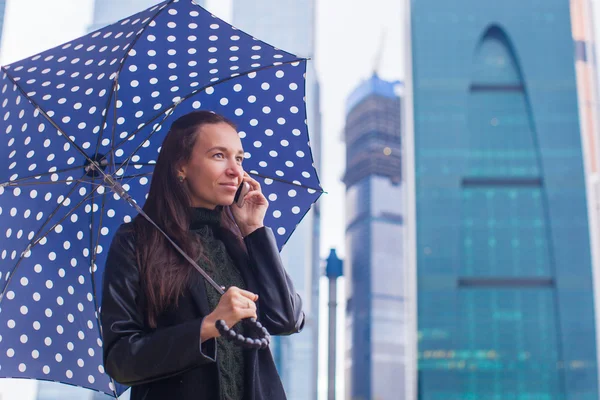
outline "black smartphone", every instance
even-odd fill
[[[250,186],[247,182],[243,181],[241,185],[238,188],[234,198],[234,202],[239,208],[243,207],[245,194],[246,195],[250,190]]]

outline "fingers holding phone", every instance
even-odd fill
[[[244,204],[245,198],[245,197],[250,190],[250,184],[245,181],[242,181],[242,182],[238,188],[234,198],[234,204],[235,204],[240,208],[242,208]]]

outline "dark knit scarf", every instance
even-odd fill
[[[199,264],[216,283],[227,288],[233,285],[246,290],[246,285],[242,276],[227,251],[224,242],[215,234],[220,226],[222,207],[217,207],[216,209],[196,208],[192,209],[191,231],[199,235],[204,246],[205,256],[211,261],[210,266],[200,258]],[[243,349],[229,341],[219,337],[217,341],[217,362],[218,366],[221,392],[220,400],[241,400],[244,396],[244,356]],[[205,284],[208,302],[211,310],[215,310],[220,298],[220,294],[202,278]],[[237,324],[234,328],[238,333],[243,333],[241,324]]]

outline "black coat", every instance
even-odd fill
[[[216,360],[216,338],[200,343],[200,330],[203,317],[210,313],[205,287],[202,283],[193,285],[189,290],[190,295],[180,298],[178,310],[164,313],[158,320],[156,329],[150,329],[145,323],[144,303],[135,253],[132,224],[123,224],[116,233],[108,253],[104,275],[101,320],[103,336],[103,357],[106,373],[119,383],[132,387],[131,400],[161,400],[170,399],[219,400],[218,372]],[[247,256],[231,245],[225,233],[221,236],[226,245],[228,252],[240,270],[246,282],[247,289],[259,295],[257,307],[258,319],[272,335],[286,335],[298,332],[303,328],[304,320],[301,298],[295,291],[291,281],[282,264],[272,230],[265,226],[253,232],[244,239],[248,252]],[[262,350],[245,350],[245,400],[280,400],[286,397],[269,348]]]

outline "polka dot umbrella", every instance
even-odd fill
[[[280,250],[303,217],[322,192],[313,161],[309,141],[304,100],[306,60],[262,42],[216,18],[190,0],[170,0],[63,45],[2,68],[0,89],[0,376],[52,380],[117,395],[124,390],[104,373],[98,317],[104,261],[112,236],[120,224],[130,221],[137,212],[130,204],[143,205],[160,145],[171,121],[195,109],[209,109],[231,118],[237,125],[246,152],[245,169],[259,181],[271,205],[265,223],[274,229]]]

